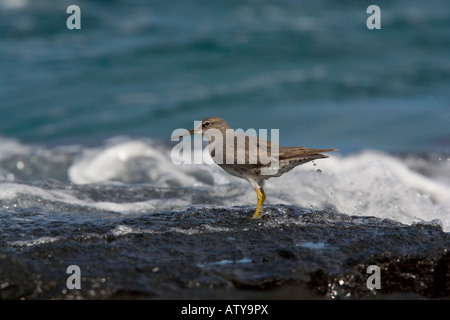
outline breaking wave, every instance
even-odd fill
[[[256,204],[256,197],[253,190],[246,181],[229,175],[214,164],[176,165],[171,162],[170,153],[172,146],[148,139],[119,137],[108,140],[99,146],[91,147],[76,146],[52,148],[24,145],[14,140],[6,139],[0,140],[0,199],[2,208],[8,210],[20,210],[26,208],[40,208],[41,213],[67,210],[75,215],[80,212],[112,212],[116,214],[135,214],[171,212],[193,205],[240,206],[244,205],[252,207]],[[372,150],[346,155],[330,154],[330,158],[305,164],[278,178],[269,179],[266,184],[267,204],[289,204],[316,210],[332,208],[339,212],[351,215],[371,216],[390,219],[409,224],[426,221],[438,221],[447,233],[450,229],[450,157],[435,154],[417,155],[394,155]]]

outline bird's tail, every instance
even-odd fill
[[[310,149],[303,147],[284,147],[282,152],[280,152],[280,160],[290,159],[297,158],[311,159],[312,160],[322,158],[326,158],[329,156],[321,154],[322,153],[336,151],[339,149]]]

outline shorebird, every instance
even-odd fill
[[[209,151],[214,162],[231,175],[247,180],[254,189],[257,195],[257,206],[252,218],[259,218],[261,208],[265,201],[266,195],[263,188],[265,180],[274,177],[278,177],[290,171],[297,166],[314,160],[329,157],[320,153],[335,151],[339,149],[309,149],[305,147],[283,147],[268,140],[234,131],[225,120],[219,117],[207,117],[200,124],[193,129],[182,134],[171,137],[173,139],[196,134],[201,134],[209,139]]]

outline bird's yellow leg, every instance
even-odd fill
[[[261,208],[264,203],[266,199],[266,195],[262,187],[260,190],[262,194],[262,199]]]
[[[265,195],[264,191],[257,188],[254,189],[257,195],[258,201],[256,210],[253,216],[253,218],[259,218],[260,216],[260,210],[265,199]]]

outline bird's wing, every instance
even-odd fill
[[[282,147],[275,143],[259,137],[248,135],[238,132],[233,132],[233,136],[228,136],[223,142],[224,151],[223,158],[225,164],[225,154],[228,153],[227,148],[227,143],[233,143],[234,157],[235,163],[244,163],[244,158],[246,164],[251,164],[266,165],[284,160],[297,159],[311,159],[311,160],[328,157],[319,153],[334,151],[338,149],[310,149],[303,147]]]
[[[233,143],[233,147],[235,163],[243,163],[244,159],[246,164],[252,164],[265,165],[278,160],[279,152],[279,146],[276,144],[264,139],[255,136],[243,134],[239,132],[234,132],[232,136],[228,136],[224,142],[224,150],[227,150],[227,144],[229,143]],[[228,145],[229,149],[232,146]],[[224,154],[229,152],[228,150]]]

